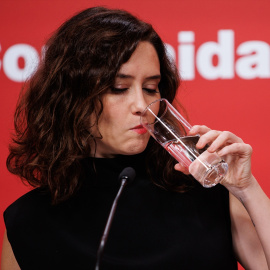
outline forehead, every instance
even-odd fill
[[[140,42],[128,61],[121,66],[119,72],[117,73],[121,74],[125,74],[130,75],[136,73],[136,74],[143,73],[150,73],[149,76],[160,74],[160,64],[158,56],[156,51],[153,45],[149,42]]]

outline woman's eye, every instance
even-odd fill
[[[111,92],[116,94],[120,94],[125,92],[130,88],[126,87],[111,87]],[[155,94],[160,92],[156,89],[148,88],[143,88],[143,90],[149,94]]]
[[[112,87],[111,90],[113,93],[122,93],[128,90],[128,88],[122,88]]]
[[[156,89],[144,88],[143,89],[143,90],[150,94],[153,94],[158,93],[160,92]]]

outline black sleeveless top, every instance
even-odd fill
[[[168,192],[156,186],[148,179],[144,166],[144,154],[132,156],[121,156],[111,159],[95,159],[95,170],[92,165],[93,158],[84,160],[87,171],[83,186],[72,199],[55,206],[50,205],[50,195],[38,188],[29,192],[8,207],[4,214],[8,238],[11,244],[15,256],[22,270],[43,270],[63,269],[68,270],[95,269],[96,254],[103,231],[114,199],[119,189],[118,175],[124,167],[131,166],[136,170],[136,177],[134,181],[125,187],[117,207],[100,266],[100,269],[135,270],[163,270],[230,269],[237,269],[237,263],[233,254],[230,224],[228,191],[220,185],[207,190],[197,183],[191,191],[183,193]]]

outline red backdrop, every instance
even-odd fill
[[[5,160],[8,152],[7,147],[13,127],[13,122],[12,118],[15,106],[24,78],[30,74],[32,69],[39,60],[43,44],[53,31],[66,19],[75,13],[85,8],[98,5],[104,5],[109,7],[126,9],[142,19],[151,23],[166,43],[180,70],[184,79],[177,98],[183,103],[189,114],[190,122],[194,124],[204,124],[214,129],[233,131],[253,146],[253,172],[269,197],[270,191],[266,159],[268,146],[263,139],[270,137],[270,128],[267,124],[270,110],[268,103],[270,96],[269,90],[270,74],[270,22],[269,18],[270,10],[270,2],[266,0],[226,0],[205,0],[174,1],[148,0],[118,0],[90,1],[84,0],[68,1],[64,0],[46,1],[23,0],[17,1],[1,0],[0,7],[0,88],[1,101],[0,112],[1,121],[0,130],[0,159],[0,207],[1,215],[6,207],[18,197],[29,190],[15,177],[9,174],[5,167]],[[0,223],[0,242],[4,231],[4,225],[2,217]]]

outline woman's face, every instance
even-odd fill
[[[98,128],[103,139],[96,139],[97,145],[95,157],[113,157],[118,154],[129,155],[137,154],[141,152],[146,148],[150,135],[140,124],[140,115],[147,105],[160,98],[158,86],[160,79],[160,65],[158,56],[155,49],[151,43],[147,42],[141,42],[132,55],[128,62],[122,65],[116,77],[113,88],[108,90],[102,97],[102,100],[104,108],[98,122]],[[99,134],[97,130],[94,133],[98,138]]]

